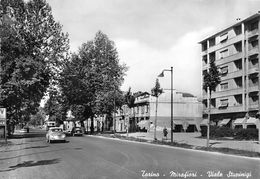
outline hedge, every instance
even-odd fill
[[[230,137],[234,137],[234,139],[241,140],[247,140],[258,139],[258,129],[252,129],[254,128],[246,129],[234,129],[227,127],[221,126],[223,127],[214,126],[210,126],[210,137],[213,138]],[[206,137],[207,135],[207,126],[201,126],[201,135],[202,137]]]

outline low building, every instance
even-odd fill
[[[147,131],[154,130],[156,98],[152,96],[147,92],[139,92],[134,94],[135,98],[135,106],[130,109],[126,106],[119,110],[116,115],[116,132],[126,132],[127,127],[128,125],[129,132],[143,131]],[[173,93],[173,116],[174,132],[192,132],[200,130],[200,124],[202,120],[202,103],[194,96],[188,93],[177,92],[175,90]],[[161,130],[165,127],[170,130],[171,126],[171,102],[170,91],[166,91],[158,97],[157,121],[157,130]]]

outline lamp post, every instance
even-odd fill
[[[173,68],[172,66],[170,70],[169,69],[165,69],[157,76],[160,77],[164,77],[164,71],[169,71],[171,72],[171,143],[173,143]]]

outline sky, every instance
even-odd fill
[[[77,52],[78,48],[84,43],[93,39],[96,33],[100,30],[108,36],[110,40],[114,41],[119,55],[120,64],[125,63],[129,68],[126,74],[124,82],[121,89],[126,92],[130,86],[132,92],[143,91],[150,92],[153,87],[158,76],[164,69],[169,69],[173,66],[173,87],[178,91],[191,93],[199,97],[202,95],[202,71],[201,48],[199,42],[214,33],[237,22],[237,18],[243,19],[260,11],[260,0],[47,0],[51,7],[55,20],[59,22],[63,25],[63,31],[68,32],[70,41],[70,47],[72,52]],[[167,70],[162,78],[158,78],[162,88],[169,89],[171,82],[170,78],[171,74]]]

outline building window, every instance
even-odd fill
[[[215,45],[215,38],[214,37],[210,39],[209,40],[209,47],[211,47]]]
[[[240,35],[242,33],[242,29],[241,25],[234,27],[234,30],[236,35]]]
[[[216,57],[215,59],[216,55],[215,52],[213,52],[209,54],[209,58],[210,62],[215,61]]]
[[[203,42],[202,45],[202,51],[208,50],[207,49],[207,42]]]
[[[228,37],[228,33],[227,32],[221,35],[220,36],[220,43],[223,43],[227,41]]]
[[[149,107],[150,106],[146,105],[146,113],[150,112],[149,111]]]
[[[221,85],[220,83],[221,89],[221,91],[229,89],[228,88],[228,83],[222,83]]]
[[[236,101],[235,105],[241,105],[242,103],[242,95],[236,95],[234,96]]]
[[[249,49],[257,48],[258,46],[258,40],[256,40],[258,39],[254,40],[250,42],[250,46],[251,48]]]
[[[238,78],[234,78],[235,83],[237,87],[237,88],[241,88],[242,86],[242,77],[236,77]]]
[[[242,52],[242,42],[237,42],[239,43],[234,44],[235,48],[237,52],[237,53]]]
[[[234,62],[237,70],[241,70],[242,68],[242,60],[241,59],[234,61]]]
[[[207,55],[204,55],[202,58],[204,64],[207,64]]]
[[[228,49],[226,49],[220,52],[220,59],[222,59],[228,56]]]
[[[144,106],[141,106],[141,114],[144,114]]]
[[[249,28],[250,30],[251,31],[259,29],[258,28],[258,21],[254,21],[256,22],[251,23]]]
[[[226,67],[222,67],[220,70],[221,70],[221,74],[224,75],[226,75],[228,72],[228,66],[224,66]]]

